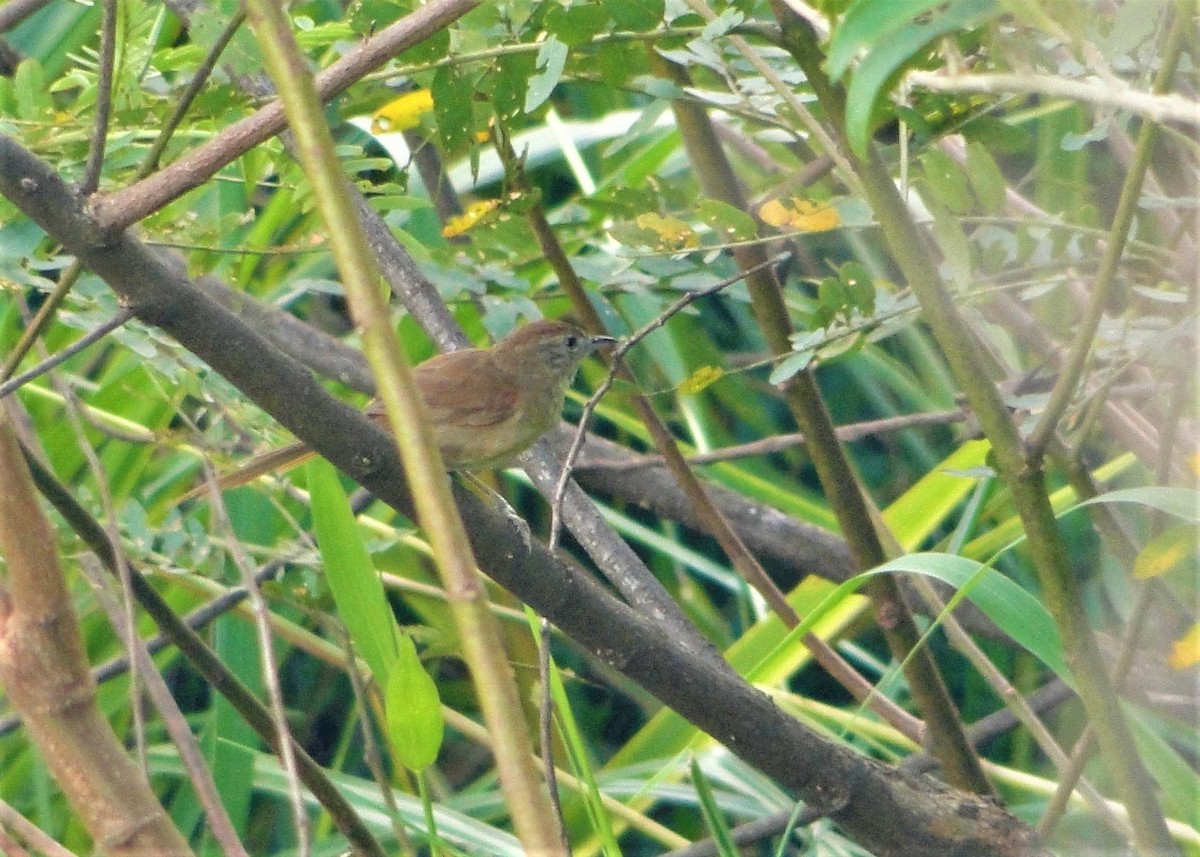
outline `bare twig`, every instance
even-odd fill
[[[129,615],[123,603],[118,603],[93,554],[88,556],[81,567],[100,605],[117,635],[126,646],[127,655],[136,663],[146,691],[160,715],[172,741],[176,745],[185,769],[205,813],[206,825],[226,857],[248,857],[223,804],[198,742],[166,683],[155,667],[145,644],[137,634],[136,628],[128,625]]]
[[[254,569],[243,549],[230,520],[219,489],[216,474],[206,462],[206,475],[210,502],[219,527],[226,533],[230,555],[242,576],[242,584],[248,595],[252,609],[260,652],[262,679],[266,688],[277,736],[276,747],[288,785],[288,791],[297,837],[296,851],[302,857],[308,857],[311,851],[311,829],[301,789],[294,742],[287,719],[269,617],[269,608],[257,582]]]
[[[222,168],[254,147],[282,131],[286,125],[282,102],[274,101],[256,113],[228,127],[210,141],[151,177],[114,193],[95,197],[92,208],[98,229],[106,234],[120,231],[207,181]],[[417,6],[413,12],[359,45],[316,77],[318,96],[325,102],[338,95],[368,72],[379,67],[397,54],[434,34],[478,5],[481,0],[432,0],[428,4]]]
[[[112,318],[98,326],[70,345],[50,356],[20,375],[11,378],[0,385],[0,399],[4,398],[25,384],[46,373],[87,348],[114,330],[120,327],[133,317],[133,311],[123,307]]]
[[[917,88],[941,92],[1001,94],[1021,93],[1060,98],[1105,108],[1125,110],[1155,122],[1175,122],[1200,127],[1200,103],[1175,93],[1138,91],[1119,81],[1107,81],[1096,78],[1074,80],[1063,77],[1031,73],[950,73],[934,71],[915,70],[908,73],[906,82]]]
[[[81,193],[86,196],[91,194],[98,188],[103,164],[112,104],[115,57],[116,53],[117,0],[103,0],[101,26],[95,114],[84,174],[80,184]]]
[[[923,413],[884,418],[841,426],[834,431],[840,441],[847,442],[916,427],[951,424],[965,421],[968,416],[961,410]],[[779,435],[748,443],[686,457],[688,464],[703,465],[781,452],[807,443],[805,435],[799,432]],[[576,470],[632,471],[652,467],[663,467],[663,456],[648,454],[634,458],[621,460],[597,458],[584,459],[575,465]]]
[[[9,828],[19,835],[25,842],[41,852],[47,857],[79,857],[72,852],[65,848],[17,811],[7,802],[0,800],[0,826]]]
[[[771,267],[786,258],[787,254],[781,254],[765,261],[759,265],[707,287],[685,294],[652,320],[619,344],[614,350],[612,356],[612,366],[605,379],[585,404],[574,439],[568,450],[558,484],[551,501],[552,521],[550,547],[554,549],[560,527],[562,497],[565,493],[571,470],[581,451],[586,435],[586,428],[600,400],[615,383],[621,360],[629,350],[652,332],[661,328],[672,317],[696,301],[714,294],[745,279],[758,271]]]
[[[160,159],[175,130],[182,121],[191,105],[206,84],[221,55],[232,40],[245,19],[244,11],[238,9],[214,42],[194,73],[187,86],[181,94],[174,109],[146,154],[138,171],[137,178],[141,179],[150,174],[158,165]]]
[[[54,289],[40,307],[32,320],[28,322],[18,342],[6,357],[0,372],[0,379],[8,379],[43,332],[49,325],[62,302],[73,286],[83,269],[78,261],[73,261],[62,272]]]
[[[1141,188],[1149,167],[1158,128],[1155,122],[1146,122],[1140,130],[1130,168],[1125,177],[1101,265],[1094,279],[1089,306],[1077,329],[1064,366],[1057,378],[1045,408],[1027,443],[1028,457],[1037,466],[1069,405],[1091,354],[1097,330],[1108,306],[1121,260],[1139,205]],[[1176,3],[1173,20],[1153,88],[1156,93],[1165,92],[1170,85],[1185,45],[1193,31],[1192,2]]]
[[[8,0],[0,9],[0,32],[7,32],[15,27],[26,18],[49,4],[50,0]]]

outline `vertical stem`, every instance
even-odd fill
[[[517,833],[528,853],[544,856],[566,854],[557,833],[558,825],[536,766],[510,666],[474,560],[412,372],[396,340],[362,225],[347,190],[347,181],[336,156],[330,131],[324,119],[314,82],[283,10],[272,0],[246,0],[247,14],[283,103],[295,140],[299,160],[308,176],[329,229],[333,250],[366,355],[378,382],[377,387],[399,447],[421,524],[430,539],[485,720],[494,738],[493,747],[503,793],[509,805]]]
[[[958,787],[985,795],[992,791],[965,733],[949,692],[927,648],[916,648],[920,635],[899,594],[895,581],[889,577],[876,577],[866,588],[876,617],[894,657],[903,664],[912,695],[925,721],[925,736],[930,752],[942,765],[947,779]],[[884,563],[886,556],[874,516],[834,431],[833,423],[811,371],[796,373],[780,390],[808,444],[807,448],[829,502],[859,568],[864,570]],[[746,199],[705,112],[695,105],[678,100],[672,104],[678,128],[705,193],[745,211]],[[762,269],[746,278],[754,314],[773,355],[790,354],[792,332],[779,285],[772,272]],[[742,271],[754,268],[767,259],[760,245],[733,248],[734,257]],[[665,71],[679,80],[683,71],[669,64]]]
[[[1057,527],[1040,464],[1027,460],[1017,429],[985,367],[980,348],[939,277],[932,260],[923,251],[926,240],[913,221],[878,153],[872,149],[865,160],[855,162],[867,199],[878,220],[891,254],[919,301],[925,318],[992,447],[996,469],[1010,490],[1025,531],[1031,559],[1041,582],[1043,597],[1058,626],[1066,657],[1114,782],[1129,812],[1137,848],[1146,855],[1178,855],[1154,793],[1154,784],[1137,753],[1129,729],[1088,620],[1078,582],[1071,573],[1064,539]],[[772,3],[783,30],[785,47],[795,57],[835,128],[844,138],[844,94],[827,79],[822,67],[823,56],[811,27],[780,1]]]

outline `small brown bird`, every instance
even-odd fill
[[[580,363],[600,346],[616,341],[606,336],[591,336],[569,322],[542,320],[521,326],[489,348],[470,348],[439,355],[414,367],[414,379],[424,401],[444,463],[449,470],[476,470],[503,467],[559,421],[566,392]],[[301,442],[259,456],[238,470],[219,479],[221,489],[243,485],[268,472],[292,467],[317,454]],[[386,428],[386,418],[377,399],[368,406],[367,415]],[[184,497],[189,499],[204,489],[197,489]]]

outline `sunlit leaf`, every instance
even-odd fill
[[[443,237],[449,238],[461,235],[468,231],[487,215],[498,208],[501,200],[491,199],[475,201],[465,210],[463,214],[449,217],[442,231]]]
[[[428,89],[419,89],[404,94],[385,105],[375,112],[372,117],[371,130],[376,133],[395,132],[411,129],[419,125],[421,118],[433,110],[433,95]]]
[[[1200,543],[1200,535],[1194,525],[1186,524],[1169,528],[1151,539],[1142,549],[1136,558],[1134,566],[1134,578],[1139,579],[1147,579],[1161,576],[1195,561]]]
[[[325,459],[315,459],[306,466],[312,500],[313,522],[328,584],[355,651],[363,657],[376,680],[382,684],[387,680],[396,656],[396,645],[400,634],[383,589],[334,468]]]
[[[530,78],[523,111],[530,113],[542,105],[549,97],[562,76],[568,53],[567,45],[552,36],[540,45],[535,66],[542,72]]]
[[[813,232],[826,231],[839,227],[841,221],[837,209],[830,205],[822,205],[800,198],[793,198],[789,204],[776,199],[767,202],[760,206],[758,213],[760,218],[769,225],[778,228],[788,228],[801,231]]]
[[[715,366],[701,366],[679,385],[678,391],[680,395],[694,395],[700,392],[724,376],[724,370]]]
[[[638,227],[651,231],[659,236],[661,245],[668,248],[693,248],[699,246],[699,238],[691,226],[679,219],[672,216],[662,216],[655,212],[647,212],[637,217],[635,221]]]
[[[1200,623],[1196,623],[1182,638],[1176,640],[1168,657],[1168,662],[1173,669],[1181,670],[1200,664]]]
[[[757,234],[757,226],[752,218],[743,211],[722,201],[713,199],[702,199],[697,206],[697,213],[703,221],[717,232],[722,242],[735,242],[753,239]]]
[[[418,657],[412,637],[403,634],[399,641],[395,663],[387,681],[385,697],[389,742],[397,760],[406,767],[415,771],[422,771],[436,760],[444,736],[444,721],[438,687]]]

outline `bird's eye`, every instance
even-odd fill
[[[565,340],[567,347],[572,349],[576,347],[578,343],[578,338],[573,335],[568,335]]]

